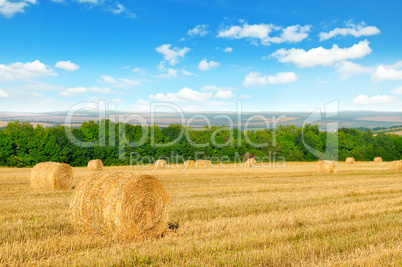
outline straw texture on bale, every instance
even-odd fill
[[[97,159],[96,160],[92,160],[88,162],[88,169],[90,170],[97,171],[101,171],[103,168],[103,164],[101,160]]]
[[[248,158],[250,159],[246,160],[244,166],[247,168],[255,166],[256,162],[255,158]]]
[[[70,206],[70,218],[72,223],[77,231],[85,233],[96,234],[120,240],[134,240],[154,238],[159,236],[166,230],[168,217],[169,203],[169,196],[161,183],[154,177],[147,175],[141,175],[131,172],[100,172],[82,181],[75,189]]]
[[[394,171],[402,171],[402,160],[398,160],[400,161],[394,161],[390,163],[390,169]]]
[[[189,167],[194,167],[195,165],[195,161],[193,160],[188,160],[184,162],[184,166],[188,168]]]
[[[167,164],[165,160],[163,159],[158,159],[160,160],[156,160],[154,165],[155,165],[156,168],[166,168],[167,166]]]
[[[35,165],[31,172],[30,179],[30,184],[32,189],[43,190],[68,190],[72,188],[74,176],[72,168],[68,164],[51,162],[46,162]]]
[[[209,160],[198,160],[197,159],[196,164],[195,166],[199,168],[200,167],[210,167],[211,165],[211,161]]]
[[[337,170],[336,167],[336,163],[333,161],[318,161],[316,165],[316,169],[318,173],[333,174],[335,174]]]
[[[347,160],[345,162],[348,164],[354,164],[355,163],[355,159],[353,157],[349,157],[345,159]]]
[[[374,159],[374,163],[375,162],[381,163],[382,162],[382,158],[380,157],[375,157]]]

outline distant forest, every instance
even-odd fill
[[[139,163],[148,163],[161,158],[180,163],[184,160],[202,158],[210,159],[225,158],[233,162],[240,155],[250,155],[267,160],[267,156],[283,157],[287,161],[316,161],[317,157],[306,148],[305,143],[318,151],[329,151],[329,159],[344,161],[346,157],[353,157],[358,161],[371,161],[376,157],[382,157],[384,161],[398,160],[402,158],[402,136],[379,133],[375,137],[370,130],[361,131],[356,129],[342,128],[336,133],[332,133],[320,131],[318,126],[311,125],[304,128],[292,126],[280,126],[275,129],[242,130],[215,126],[196,129],[174,124],[162,129],[157,126],[145,127],[120,123],[116,124],[106,119],[100,122],[89,121],[84,123],[78,128],[72,128],[61,126],[45,128],[40,126],[34,128],[31,124],[23,122],[11,122],[4,128],[0,130],[0,166],[11,166],[24,167],[47,161],[62,162],[75,166],[86,166],[88,161],[94,159],[101,159],[105,165],[127,165]],[[86,147],[80,146],[76,142],[93,142]],[[75,142],[68,138],[67,132],[71,132]]]

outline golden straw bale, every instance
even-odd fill
[[[345,162],[348,164],[354,164],[355,163],[355,159],[353,157],[349,157],[345,159],[347,160]]]
[[[335,174],[337,170],[336,168],[336,164],[334,161],[330,161],[324,160],[326,161],[318,161],[316,165],[316,169],[318,173]]]
[[[390,169],[394,171],[402,171],[402,160],[398,160],[400,161],[392,161],[390,164]]]
[[[166,230],[168,217],[169,205],[169,195],[158,179],[148,175],[142,175],[132,172],[99,172],[85,179],[75,188],[70,207],[70,219],[75,228],[78,232],[96,234],[121,240],[132,240],[153,238],[159,236]]]
[[[256,161],[255,158],[248,158],[250,159],[246,160],[244,166],[247,168],[252,167],[256,165]]]
[[[193,160],[188,160],[184,162],[184,166],[187,168],[191,167],[195,167],[195,161]]]
[[[155,164],[155,168],[166,168],[167,166],[166,160],[162,159],[158,159],[160,160],[156,160],[154,166]]]
[[[96,160],[92,160],[88,162],[88,169],[90,170],[97,171],[101,171],[103,168],[103,164],[101,160],[97,159]]]
[[[209,160],[197,160],[195,165],[197,168],[200,167],[204,167],[204,168],[212,166],[211,165],[211,161]]]
[[[72,188],[73,181],[74,177],[73,169],[68,164],[51,162],[46,162],[44,163],[40,163],[34,166],[31,172],[30,179],[30,184],[32,189],[45,190],[68,190]]]
[[[374,159],[374,163],[375,162],[381,163],[382,162],[382,158],[380,157],[375,157]]]

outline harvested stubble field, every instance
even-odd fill
[[[68,212],[72,191],[36,192],[29,188],[29,178],[30,169],[0,168],[0,265],[146,265],[171,265],[194,266],[204,265],[295,266],[302,265],[361,266],[402,266],[402,174],[389,171],[389,163],[357,163],[352,165],[339,163],[337,175],[316,174],[315,163],[288,163],[286,168],[210,168],[190,169],[182,173],[179,167],[170,167],[151,173],[151,167],[106,167],[105,170],[133,170],[159,178],[171,195],[171,207],[170,222],[179,223],[178,229],[167,233],[164,237],[144,242],[123,242],[111,241],[99,236],[82,236],[75,232],[69,220]],[[75,178],[74,184],[92,173],[85,168],[74,168]]]

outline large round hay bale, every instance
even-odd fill
[[[103,164],[101,160],[97,159],[96,160],[92,160],[88,162],[88,169],[94,171],[101,171],[103,168]]]
[[[326,161],[318,161],[316,165],[316,169],[318,173],[333,174],[335,174],[337,170],[336,168],[336,164],[334,161],[330,161],[324,160]]]
[[[169,196],[160,181],[153,177],[148,175],[141,175],[131,172],[100,172],[90,177],[85,179],[75,188],[70,207],[70,219],[76,230],[83,233],[97,234],[123,240],[132,240],[153,238],[159,236],[166,230],[168,217],[169,203]]]
[[[211,161],[209,160],[197,160],[195,166],[198,167],[204,167],[204,168],[212,166],[211,165]]]
[[[30,179],[30,184],[32,189],[45,190],[67,190],[71,189],[73,184],[74,174],[72,168],[68,164],[62,163],[48,162],[40,163],[34,166],[31,172]]]
[[[394,171],[402,171],[402,160],[398,160],[400,161],[392,161],[390,164],[390,169]]]
[[[353,157],[350,157],[346,158],[345,162],[348,164],[354,164],[355,163],[355,159]]]
[[[160,160],[156,160],[154,166],[155,164],[155,168],[166,168],[167,166],[166,160],[162,159],[158,159]]]
[[[381,163],[382,162],[382,158],[380,157],[375,157],[374,160],[374,162]]]
[[[246,160],[244,165],[247,169],[248,168],[255,166],[256,162],[255,158],[248,158],[250,159]]]
[[[187,168],[196,166],[195,165],[195,161],[193,160],[188,160],[184,162],[184,166]]]

